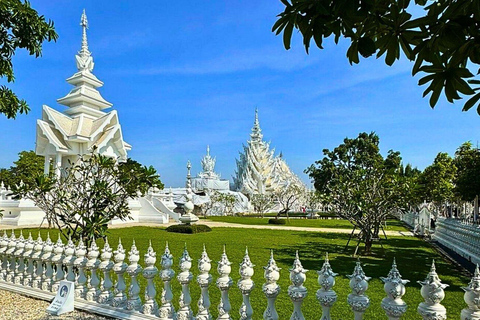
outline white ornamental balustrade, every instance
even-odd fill
[[[241,278],[238,282],[238,286],[242,294],[243,300],[242,304],[239,311],[241,320],[252,320],[253,310],[250,301],[250,294],[254,287],[254,283],[251,279],[254,273],[253,265],[248,254],[248,248],[247,248],[243,259],[239,269],[239,273]]]
[[[443,320],[447,319],[446,308],[442,305],[440,303],[445,297],[444,289],[449,286],[446,284],[442,284],[436,272],[435,262],[433,259],[430,271],[424,281],[417,281],[422,286],[421,290],[421,294],[425,301],[420,303],[417,310],[424,320],[429,320],[433,319],[438,320]]]
[[[47,291],[52,291],[53,278],[54,274],[54,270],[52,264],[52,260],[54,256],[54,245],[50,238],[49,234],[47,234],[47,238],[43,246],[41,258],[41,261],[45,267],[41,282],[41,286],[42,290]]]
[[[70,236],[67,243],[65,247],[65,251],[64,252],[65,256],[63,260],[63,264],[66,268],[66,271],[65,280],[72,282],[75,282],[75,274],[73,270],[74,263],[76,258],[74,254],[75,254],[75,246]]]
[[[95,239],[93,239],[90,248],[88,249],[87,258],[88,260],[86,264],[86,268],[90,273],[88,284],[88,289],[86,293],[86,301],[97,301],[98,297],[101,291],[99,290],[100,280],[98,277],[97,272],[100,262],[98,258],[100,254],[98,246],[96,244]]]
[[[308,270],[304,269],[301,263],[299,257],[297,250],[295,258],[292,268],[288,271],[290,271],[290,280],[293,284],[288,287],[288,294],[294,305],[294,309],[292,314],[289,320],[305,320],[303,313],[301,309],[303,301],[306,297],[308,293],[307,288],[303,285],[306,279],[306,273]]]
[[[198,301],[198,313],[196,317],[197,320],[211,320],[212,317],[209,311],[211,304],[209,296],[208,288],[212,281],[212,277],[209,273],[212,267],[211,263],[211,259],[209,258],[204,244],[203,251],[201,257],[198,261],[198,269],[200,274],[197,277],[197,282],[200,287],[201,291],[200,299]]]
[[[155,266],[156,258],[156,254],[153,249],[150,240],[149,246],[146,253],[144,257],[145,268],[143,270],[143,276],[147,281],[147,285],[145,291],[145,302],[143,306],[143,313],[147,315],[158,315],[158,306],[155,300],[156,295],[156,291],[155,286],[153,282],[154,278],[158,273],[158,270]]]
[[[31,287],[33,278],[34,270],[34,261],[32,257],[35,243],[30,232],[25,244],[23,255],[24,258],[26,259],[27,263],[24,274],[21,284],[25,286]]]
[[[405,284],[409,282],[409,280],[403,280],[397,268],[395,258],[391,269],[387,277],[379,277],[384,283],[384,290],[388,296],[381,301],[381,306],[384,310],[389,320],[396,320],[400,319],[402,315],[406,312],[407,308],[407,304],[402,300],[402,298],[406,291],[405,288]]]
[[[478,264],[477,263],[474,274],[468,286],[461,288],[465,291],[464,296],[464,300],[468,307],[461,311],[461,320],[480,320],[480,273]]]
[[[101,287],[101,292],[98,298],[98,302],[102,304],[106,304],[108,305],[112,303],[113,297],[112,286],[113,288],[113,283],[110,277],[110,272],[113,267],[113,263],[111,260],[113,253],[106,237],[105,243],[100,256],[101,261],[98,268],[103,274],[103,279]]]
[[[86,297],[87,288],[86,283],[87,283],[87,279],[85,275],[85,270],[87,261],[89,260],[85,257],[87,253],[87,249],[82,240],[81,237],[78,244],[75,248],[75,255],[74,266],[78,269],[78,273],[75,280],[75,298],[81,298],[85,299]]]
[[[370,299],[364,294],[368,288],[368,282],[371,278],[366,276],[362,268],[359,260],[358,260],[355,267],[352,275],[346,275],[350,280],[349,284],[351,289],[352,289],[352,293],[348,295],[347,301],[351,308],[354,313],[354,320],[363,320],[363,315],[370,304]]]
[[[59,233],[58,238],[58,239],[54,246],[54,255],[52,259],[52,263],[55,264],[56,268],[55,267],[56,273],[55,271],[54,280],[51,289],[52,292],[57,292],[59,288],[60,284],[60,283],[65,277],[65,273],[63,269],[63,259],[65,258],[64,253],[65,248],[63,243],[61,240],[60,235]]]
[[[117,248],[114,252],[114,258],[115,264],[114,262],[113,270],[117,276],[117,280],[115,285],[114,292],[115,296],[114,296],[112,304],[114,307],[118,307],[122,308],[126,306],[127,297],[125,292],[126,290],[125,273],[127,269],[128,265],[124,261],[126,257],[125,249],[123,247],[120,238]]]
[[[176,314],[172,303],[173,297],[173,293],[171,287],[171,282],[175,275],[175,273],[172,268],[173,264],[173,257],[170,252],[168,245],[168,243],[166,243],[165,251],[161,258],[161,265],[162,269],[160,273],[160,277],[163,281],[164,285],[162,292],[161,300],[162,304],[159,310],[160,319],[165,320],[171,320],[176,319]]]
[[[39,231],[37,240],[35,241],[34,252],[32,256],[33,259],[35,263],[35,271],[34,278],[32,281],[32,287],[35,288],[41,289],[42,287],[42,279],[43,271],[42,252],[44,244]]]
[[[128,259],[130,263],[128,266],[126,272],[130,275],[131,280],[128,292],[127,307],[128,310],[133,310],[140,311],[142,307],[142,303],[139,296],[140,290],[138,283],[137,277],[142,271],[142,267],[138,263],[140,257],[139,252],[135,244],[135,240],[134,239],[131,248],[128,254]]]
[[[180,320],[194,319],[192,310],[190,306],[192,299],[190,294],[189,285],[192,279],[193,279],[193,275],[190,271],[192,264],[192,260],[188,252],[185,243],[185,247],[181,258],[180,259],[179,267],[181,271],[178,275],[177,278],[182,287],[182,292],[180,296],[179,303],[179,309],[177,313],[177,319]]]
[[[16,238],[14,233],[12,229],[12,231],[11,236],[8,243],[7,249],[5,253],[7,257],[8,265],[8,267],[6,277],[6,281],[9,282],[13,282],[14,278],[15,269],[16,261],[14,254],[16,247]]]
[[[335,277],[338,273],[334,273],[331,267],[329,262],[328,253],[326,253],[325,261],[320,271],[317,271],[318,275],[318,282],[321,287],[316,294],[317,299],[322,307],[322,313],[321,320],[331,320],[330,311],[331,308],[337,299],[337,294],[332,289],[335,283]]]
[[[279,318],[277,311],[276,312],[275,302],[280,292],[280,287],[277,283],[280,277],[280,272],[281,268],[278,267],[274,258],[272,249],[270,258],[268,262],[267,266],[263,267],[264,269],[264,277],[266,281],[262,286],[262,290],[265,295],[267,299],[267,306],[263,314],[263,320],[278,320]]]
[[[23,283],[23,278],[25,270],[25,262],[24,253],[26,241],[23,236],[23,232],[21,230],[20,232],[20,236],[17,241],[16,246],[15,252],[13,254],[17,263],[15,267],[15,270],[13,282],[16,284],[20,284]]]
[[[217,287],[221,290],[221,299],[220,303],[217,308],[219,313],[217,320],[230,320],[231,318],[229,313],[231,309],[229,298],[229,288],[233,285],[233,281],[230,277],[231,269],[231,264],[226,253],[226,249],[224,244],[222,255],[217,267],[217,271],[219,275],[219,277],[216,282]]]
[[[9,240],[8,237],[6,230],[4,230],[3,236],[0,240],[0,255],[1,259],[0,263],[1,269],[0,274],[0,278],[1,282],[6,280],[6,276],[8,264],[8,261],[6,253],[5,253],[8,247]]]

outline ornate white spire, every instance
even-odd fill
[[[88,22],[86,14],[84,9],[82,14],[81,19],[80,25],[82,26],[82,44],[81,49],[76,56],[77,70],[82,71],[87,70],[91,72],[94,66],[93,59],[90,52],[88,48],[87,34],[86,31],[88,28]]]
[[[254,126],[253,126],[251,135],[252,141],[261,141],[263,137],[259,123],[258,116],[258,108],[256,108],[255,111],[255,115]]]
[[[215,158],[210,156],[210,149],[208,145],[207,146],[207,154],[202,158],[201,163],[203,171],[198,176],[202,178],[204,178],[219,179],[219,175],[214,172],[215,162],[216,164],[216,160]]]

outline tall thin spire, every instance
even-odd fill
[[[80,26],[82,26],[82,42],[81,49],[76,56],[77,68],[80,71],[86,71],[84,70],[92,71],[94,66],[93,59],[90,52],[88,47],[87,34],[86,30],[88,29],[88,22],[86,14],[85,9],[84,9],[81,17]]]
[[[262,140],[263,136],[261,132],[261,129],[259,124],[258,115],[258,108],[256,108],[255,111],[255,116],[254,125],[252,129],[252,133],[250,135],[252,139],[252,141],[258,141]]]

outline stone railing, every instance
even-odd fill
[[[35,241],[30,234],[26,240],[21,234],[17,239],[12,231],[10,238],[5,234],[0,240],[0,288],[50,301],[58,289],[61,279],[75,282],[75,308],[121,319],[151,319],[204,320],[213,319],[210,310],[211,304],[209,296],[210,285],[215,285],[221,293],[218,309],[218,319],[232,319],[232,309],[229,299],[229,292],[234,285],[230,275],[232,268],[224,248],[217,269],[218,276],[214,284],[210,272],[212,265],[205,248],[198,262],[197,284],[201,291],[198,301],[198,312],[195,316],[191,308],[192,300],[190,290],[194,277],[191,271],[192,259],[185,247],[180,259],[178,276],[172,269],[173,258],[167,245],[160,259],[159,270],[156,265],[156,254],[150,244],[144,255],[143,267],[139,264],[140,254],[134,242],[127,255],[120,241],[115,251],[110,247],[107,241],[101,251],[94,242],[88,249],[81,241],[76,247],[70,239],[66,245],[59,239],[54,244],[48,236],[45,241],[39,236]],[[430,271],[424,281],[419,281],[423,300],[416,309],[423,319],[446,320],[446,311],[441,303],[445,296],[444,288],[448,287],[439,280],[433,261]],[[381,277],[386,295],[380,303],[389,320],[399,320],[406,311],[408,305],[402,300],[408,280],[402,279],[395,261],[387,277]],[[361,320],[371,302],[366,293],[369,281],[358,260],[352,274],[348,275],[351,292],[346,298],[355,320]],[[331,268],[327,255],[321,270],[317,271],[319,287],[315,294],[322,312],[321,320],[331,320],[330,312],[338,298],[334,290],[336,273]],[[278,282],[280,274],[272,253],[267,265],[263,267],[265,282],[262,287],[267,303],[266,310],[256,311],[256,320],[263,311],[263,319],[274,320],[280,319],[276,310],[276,299],[280,292]],[[293,305],[293,312],[290,319],[303,320],[302,305],[308,291],[304,285],[307,270],[303,268],[297,252],[289,271],[291,284],[287,291]],[[241,277],[237,284],[243,298],[239,313],[242,320],[253,319],[253,310],[250,301],[250,294],[255,286],[252,280],[254,269],[247,250],[239,267]],[[466,307],[461,311],[461,319],[479,319],[480,297],[480,274],[478,266],[468,287],[464,287]],[[176,279],[181,284],[181,293],[178,292],[179,310],[173,309],[174,294],[170,283]],[[162,281],[161,304],[156,303],[157,289],[154,280],[159,277]],[[140,298],[139,277],[147,281],[143,299]],[[113,271],[116,279],[115,283],[110,279]],[[103,275],[100,280],[99,273]]]
[[[412,229],[415,227],[418,214],[414,212],[408,212],[401,215],[401,220],[411,227]]]
[[[437,241],[441,244],[449,248],[475,264],[480,264],[480,227],[476,225],[462,222],[461,220],[453,219],[438,219],[436,223],[435,233],[434,234],[433,239]]]

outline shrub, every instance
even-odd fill
[[[182,224],[178,224],[176,225],[172,225],[166,228],[167,233],[168,232],[180,233],[189,234],[193,234],[212,231],[212,230],[209,226],[205,225],[198,224],[188,225]]]
[[[286,220],[284,219],[269,219],[268,222],[268,224],[279,225],[284,225],[286,224]]]

